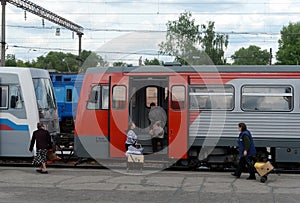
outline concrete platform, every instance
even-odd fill
[[[149,171],[135,172],[115,171],[104,169],[77,169],[49,168],[49,174],[41,174],[36,172],[35,168],[27,167],[0,167],[0,202],[92,202],[137,202],[141,203],[148,202],[182,202],[186,203],[191,202],[274,202],[300,202],[300,174],[269,174],[268,179],[265,183],[261,183],[258,175],[256,180],[246,180],[247,174],[242,175],[241,179],[236,179],[226,172],[178,171]]]

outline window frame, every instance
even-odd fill
[[[69,88],[67,88],[66,91],[66,102],[72,102],[73,100],[73,89]]]
[[[124,85],[114,85],[112,88],[112,109],[115,110],[124,110],[126,108],[127,98],[127,87]],[[124,100],[119,100],[115,100],[115,93],[116,89],[114,88],[118,88],[120,87],[124,88],[124,91],[121,93],[124,93],[124,95],[121,95],[123,99]],[[118,101],[119,101],[119,105],[120,103],[123,105],[121,106],[116,106],[117,102]],[[123,102],[122,104],[121,101]]]
[[[189,109],[192,110],[211,111],[233,111],[235,107],[235,88],[233,85],[229,84],[223,84],[221,85],[191,85],[189,88]],[[230,96],[231,94],[232,101],[231,99],[231,104],[230,108],[215,108],[214,109],[215,105],[210,106],[210,108],[207,108],[207,105],[201,108],[197,105],[198,108],[193,108],[196,106],[192,106],[192,96],[205,96],[205,99],[208,100],[208,99],[212,101],[211,96]],[[210,92],[215,88],[227,88],[233,90],[230,92]],[[205,88],[208,90],[205,92],[193,92],[192,89],[194,88]],[[199,100],[196,101],[199,102]]]
[[[255,85],[251,84],[244,85],[241,87],[240,98],[240,107],[242,111],[249,112],[289,112],[293,111],[294,107],[294,98],[295,100],[294,93],[294,89],[292,85],[284,84],[280,85],[268,84]],[[259,97],[263,98],[264,97],[290,97],[290,105],[292,106],[288,107],[288,110],[281,109],[274,109],[276,110],[270,109],[258,109],[260,108],[252,109],[248,109],[244,107],[244,97],[246,96]],[[252,88],[250,87],[258,89],[259,88],[270,88],[268,89],[275,88],[280,88],[284,89],[289,88],[291,92],[279,93],[274,93],[258,92],[260,93],[253,92],[249,92],[245,93],[242,91],[246,88]]]
[[[109,98],[109,86],[108,85],[96,84],[91,86],[90,91],[87,102],[86,107],[87,110],[108,110],[109,108],[109,99],[104,103],[104,93],[103,88],[106,87],[108,91],[106,91],[107,95],[107,98]],[[92,90],[99,88],[99,91],[94,91],[98,93],[97,97],[96,102],[92,102],[91,98]],[[90,106],[94,104],[95,105],[94,109],[92,106]]]
[[[183,85],[173,85],[171,86],[171,90],[170,107],[171,109],[176,111],[180,111],[186,108],[186,87]],[[174,96],[177,96],[174,93],[174,88],[177,88],[175,87],[180,87],[184,90],[182,95],[179,95],[184,97],[183,98],[183,100],[177,100],[179,99],[174,100]],[[178,103],[178,107],[173,105],[175,104],[174,102]],[[181,106],[180,103],[180,102],[183,102]],[[177,97],[179,98],[181,97]]]
[[[1,96],[0,100],[1,98],[1,103],[0,110],[7,110],[9,107],[9,86],[7,85],[0,85],[1,89]],[[5,94],[6,96],[5,101],[6,99],[5,104],[7,105],[3,106],[2,105],[2,99],[3,89],[5,90]]]

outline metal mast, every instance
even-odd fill
[[[76,32],[79,38],[79,51],[78,55],[80,60],[81,58],[81,41],[83,33],[83,27],[80,26],[64,18],[59,16],[56,14],[41,7],[34,3],[27,0],[1,0],[2,10],[2,30],[1,51],[1,66],[5,66],[5,13],[5,8],[6,2],[10,3],[16,6],[17,7],[32,13],[43,18],[68,29],[72,31]]]

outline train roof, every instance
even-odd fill
[[[109,72],[114,73],[112,72],[133,73],[139,73],[143,72],[148,73],[164,73],[168,72],[170,73],[174,72],[179,73],[183,73],[206,72],[246,72],[244,73],[254,72],[300,72],[300,66],[296,65],[245,65],[241,66],[237,65],[222,65],[216,66],[212,65],[190,66],[175,66],[134,66],[126,67],[128,66],[118,67],[92,67],[87,69],[86,74],[93,74]]]
[[[0,67],[0,72],[3,73],[12,73],[21,74],[23,70],[24,71],[30,71],[32,78],[48,78],[50,77],[48,71],[47,71],[43,69],[33,68],[17,67]]]

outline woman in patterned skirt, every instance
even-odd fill
[[[37,126],[38,129],[37,130],[33,132],[33,134],[30,145],[29,151],[32,152],[35,143],[36,141],[36,156],[34,157],[33,164],[36,165],[40,166],[40,169],[36,169],[38,170],[36,171],[44,174],[47,174],[48,172],[46,167],[47,155],[47,151],[53,148],[52,147],[51,137],[49,133],[45,128],[45,127],[42,123],[38,123]]]

